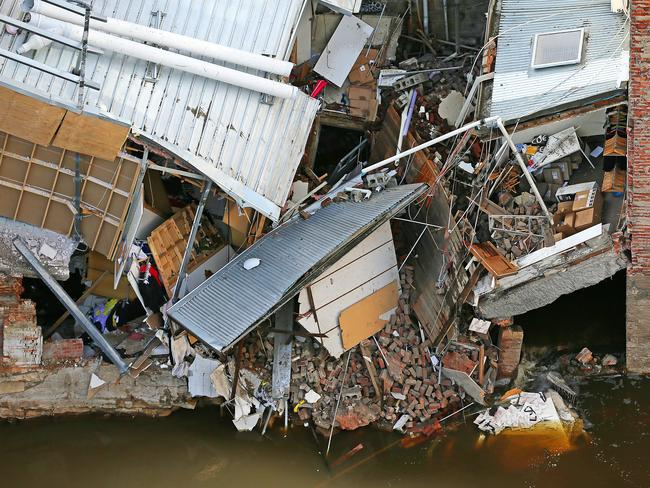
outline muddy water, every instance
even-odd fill
[[[370,430],[345,433],[334,437],[331,459],[335,459],[361,442],[365,447],[348,461],[328,470],[316,448],[308,429],[294,428],[286,436],[279,427],[274,427],[266,439],[254,433],[239,434],[214,411],[181,412],[164,419],[144,419],[88,417],[33,421],[15,424],[0,424],[0,484],[3,488],[46,486],[50,488],[99,487],[215,487],[226,483],[230,486],[304,487],[308,486],[355,487],[431,486],[460,488],[469,487],[650,487],[650,381],[626,378],[588,381],[581,386],[581,396],[578,406],[592,424],[590,436],[569,440],[565,437],[543,433],[535,435],[503,435],[482,440],[470,420],[442,436],[410,448],[401,447],[397,436]]]
[[[28,487],[67,488],[85,487],[174,488],[232,486],[237,487],[402,487],[475,488],[650,487],[650,380],[620,377],[582,381],[577,408],[590,425],[588,436],[566,436],[553,431],[481,438],[468,416],[465,423],[445,424],[445,434],[410,448],[401,447],[399,436],[369,429],[336,435],[329,459],[334,460],[361,442],[364,447],[354,457],[330,469],[326,465],[309,430],[297,426],[286,433],[275,425],[264,439],[257,433],[237,434],[229,421],[220,418],[217,410],[183,411],[164,419],[86,417],[31,421],[14,424],[0,423],[0,488]],[[609,352],[621,352],[624,344],[624,279],[619,275],[612,281],[558,300],[551,306],[518,318],[525,330],[528,353],[539,354],[540,346],[559,345],[563,350],[587,346]]]

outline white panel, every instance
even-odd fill
[[[339,87],[343,85],[352,67],[356,61],[367,40],[373,32],[372,27],[361,20],[353,16],[343,16],[335,32],[315,66],[314,71]]]
[[[140,185],[132,202],[129,212],[133,212],[128,228],[123,229],[117,254],[114,263],[114,288],[116,290],[128,261],[129,256],[136,234],[138,230],[144,213],[142,185]]]
[[[341,312],[352,305],[367,297],[394,281],[399,282],[399,276],[390,226],[388,221],[370,235],[327,270],[315,281],[299,293],[299,314],[304,317],[297,321],[310,333],[326,333],[327,337],[318,339],[332,356],[338,357],[344,352],[338,320]],[[310,288],[316,308],[316,314],[312,314],[307,288]]]

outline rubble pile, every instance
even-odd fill
[[[390,428],[404,415],[409,416],[403,425],[407,429],[414,428],[417,424],[429,421],[459,404],[464,393],[448,379],[441,377],[434,366],[438,360],[431,353],[431,342],[411,317],[409,285],[413,282],[413,267],[405,266],[401,273],[403,291],[396,311],[376,337],[376,343],[371,337],[349,351],[349,363],[346,371],[348,352],[339,358],[333,358],[315,338],[295,337],[292,354],[292,370],[289,403],[302,421],[307,421],[311,418],[316,426],[324,430],[330,429],[339,394],[341,398],[336,417],[336,426],[344,430],[352,430],[375,422],[382,427]],[[258,373],[263,383],[269,381],[272,368],[272,343],[251,333],[243,348],[241,367]],[[478,358],[463,357],[474,369]]]

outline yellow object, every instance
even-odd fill
[[[303,400],[299,400],[301,401],[297,404],[295,406],[293,410],[294,413],[297,413],[299,408],[305,403],[306,403],[304,399]]]

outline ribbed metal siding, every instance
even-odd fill
[[[491,115],[499,115],[505,120],[512,120],[561,105],[600,95],[617,90],[616,84],[622,70],[621,51],[628,49],[627,35],[629,28],[625,15],[610,12],[610,0],[550,0],[541,3],[535,0],[503,0],[502,6],[492,98]],[[580,64],[536,69],[531,68],[531,58],[535,33],[584,28],[586,35],[583,60]]]
[[[131,123],[135,131],[175,152],[190,163],[195,160],[204,160],[278,206],[282,206],[285,202],[318,107],[318,102],[303,94],[292,100],[275,99],[271,105],[261,102],[259,93],[162,67],[157,83],[144,82],[147,62],[108,52],[100,57],[88,55],[87,76],[102,86],[101,92],[88,91],[88,104],[106,112],[111,116]],[[95,0],[94,9],[102,14],[149,26],[151,10],[161,10],[167,12],[161,28],[249,51],[287,59],[291,37],[296,26],[305,0]],[[76,105],[76,85],[0,58],[0,77],[18,83],[23,90],[34,91]],[[75,66],[76,52],[53,44],[36,55],[38,61],[69,71]],[[3,0],[0,4],[0,12],[18,18],[21,0]],[[15,50],[16,39],[1,30],[0,47]],[[251,69],[224,64],[254,74],[264,74]]]
[[[298,281],[316,267],[326,265],[335,252],[348,244],[356,238],[367,235],[396,212],[406,206],[426,190],[426,185],[416,184],[402,186],[374,194],[370,200],[357,203],[349,202],[335,203],[319,210],[307,220],[297,219],[285,224],[263,238],[225,266],[168,311],[173,319],[216,350],[224,350],[240,337],[266,317],[273,308],[287,298],[287,294]],[[246,271],[242,263],[250,258],[260,258],[260,266]]]

